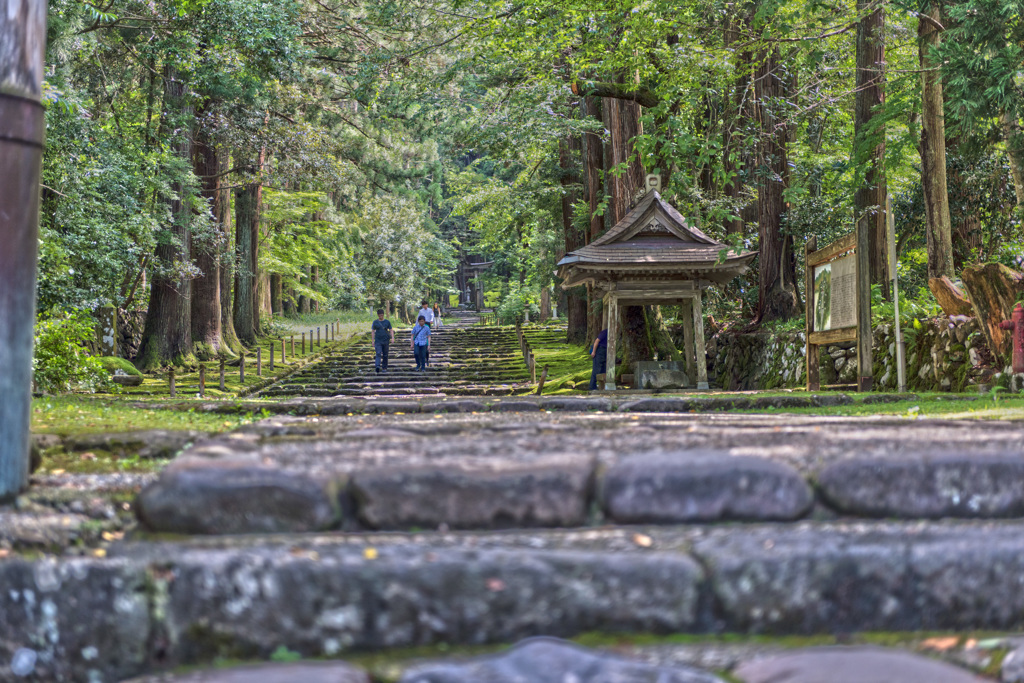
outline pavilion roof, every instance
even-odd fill
[[[745,271],[757,252],[737,251],[713,239],[691,224],[673,207],[662,199],[657,191],[651,191],[644,196],[632,210],[609,230],[586,246],[568,253],[559,262],[559,274],[567,287],[588,281],[621,281],[633,278],[671,280],[701,279],[723,284]],[[722,260],[723,250],[728,250]]]

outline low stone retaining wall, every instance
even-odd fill
[[[133,359],[137,356],[141,343],[147,311],[143,309],[127,310],[119,308],[117,313],[118,321],[118,334],[117,345],[119,358]]]
[[[1011,384],[987,346],[983,335],[974,319],[963,316],[925,320],[918,329],[912,326],[903,329],[906,346],[907,378],[908,389],[916,391],[966,391],[974,387],[1004,380],[1007,387]],[[799,387],[806,385],[805,338],[804,333],[735,333],[726,331],[714,334],[708,342],[709,377],[725,390],[742,390]],[[890,391],[898,388],[896,364],[896,338],[893,324],[880,324],[873,330],[873,355],[876,390]],[[853,341],[824,347],[820,351],[820,378],[823,385],[856,384],[857,368],[856,350]]]

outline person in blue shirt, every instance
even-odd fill
[[[592,392],[598,389],[597,382],[597,375],[605,373],[607,366],[607,350],[608,330],[604,329],[598,335],[592,345],[592,349],[590,354],[593,359],[592,370],[589,388]]]
[[[415,371],[425,371],[430,341],[430,332],[431,328],[427,325],[425,316],[420,315],[416,325],[412,328],[412,334],[411,343],[416,363]]]
[[[373,341],[375,352],[375,367],[378,374],[382,372],[387,373],[389,352],[389,347],[394,341],[394,330],[389,320],[385,319],[385,313],[383,309],[377,309],[378,319],[372,323],[371,330],[373,337]]]

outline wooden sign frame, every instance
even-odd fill
[[[866,250],[858,249],[858,232],[853,232],[817,250],[817,238],[812,236],[805,245],[805,269],[806,347],[807,391],[820,390],[819,347],[849,341],[857,341],[858,377],[858,391],[870,391],[872,383],[871,336],[870,321],[870,285],[864,288],[862,278],[869,276],[865,262]],[[821,331],[815,330],[814,269],[850,255],[855,257],[855,281],[856,325]],[[866,313],[868,323],[864,323]]]

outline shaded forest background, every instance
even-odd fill
[[[597,237],[628,211],[649,172],[662,176],[662,195],[716,239],[759,252],[756,268],[715,296],[708,307],[713,318],[749,325],[786,324],[802,315],[802,243],[813,234],[822,245],[867,220],[872,230],[872,276],[879,299],[889,297],[885,250],[885,201],[892,200],[902,287],[914,306],[931,306],[928,277],[955,276],[970,263],[997,261],[1019,270],[1024,262],[1024,1],[967,0],[939,3],[794,0],[583,1],[173,0],[51,1],[47,61],[47,145],[43,173],[39,300],[41,319],[104,306],[149,310],[138,366],[148,369],[238,353],[266,329],[272,317],[321,309],[388,308],[400,316],[408,305],[460,295],[453,278],[467,262],[494,261],[478,283],[506,320],[540,312],[552,296],[568,318],[570,342],[595,336],[601,312],[582,290],[561,293],[553,274],[560,255]],[[633,325],[661,325],[660,311],[637,309]]]

